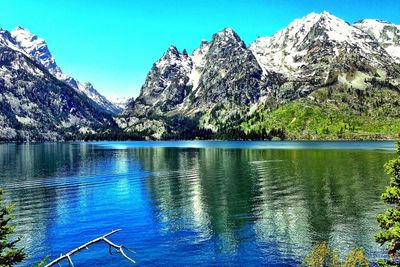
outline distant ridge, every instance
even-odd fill
[[[66,83],[58,79],[53,73],[49,72],[49,68],[57,68],[51,57],[44,60],[43,64],[31,56],[30,52],[34,54],[46,52],[43,41],[33,36],[31,41],[37,43],[38,52],[27,51],[21,47],[8,31],[0,30],[0,142],[21,141],[60,141],[78,139],[85,134],[99,134],[116,128],[116,124],[110,114],[98,106],[85,94],[79,92]]]

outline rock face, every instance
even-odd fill
[[[191,104],[198,107],[211,108],[215,105],[234,105],[241,106],[248,105],[255,102],[259,99],[262,89],[262,85],[260,82],[262,71],[254,56],[246,47],[244,43],[240,38],[233,30],[228,28],[214,35],[211,42],[207,46],[207,52],[202,60],[204,63],[197,66],[198,70],[201,74],[197,80],[193,80],[194,85],[192,89],[193,91],[191,95],[192,99]]]
[[[240,116],[248,111],[251,105],[256,104],[262,95],[268,95],[270,80],[275,79],[277,75],[271,72],[268,76],[262,77],[263,71],[252,52],[246,46],[237,34],[232,29],[228,28],[215,34],[210,42],[203,41],[198,49],[189,56],[186,51],[180,52],[173,45],[169,48],[159,61],[154,64],[141,90],[139,97],[130,103],[118,120],[119,125],[128,131],[141,131],[145,129],[155,133],[155,137],[160,137],[165,130],[166,122],[165,117],[173,118],[184,117],[197,120],[200,126],[216,131],[223,123],[240,121]]]
[[[100,132],[115,127],[115,123],[110,115],[97,109],[86,95],[80,93],[65,83],[57,79],[48,69],[55,64],[51,59],[45,60],[47,67],[41,64],[32,58],[30,53],[21,48],[10,32],[0,29],[0,141],[48,141],[63,140],[81,133],[91,133]],[[44,50],[33,52],[39,56]]]
[[[192,60],[185,51],[180,53],[175,46],[170,46],[161,59],[154,64],[148,75],[142,88],[140,96],[134,101],[128,104],[130,114],[136,116],[149,116],[153,114],[158,114],[168,112],[182,102],[186,96],[189,88],[188,85],[189,77],[188,77],[193,66]]]
[[[196,123],[199,128],[209,129],[214,132],[239,127],[240,123],[255,112],[261,106],[265,107],[269,102],[284,103],[304,97],[321,88],[356,88],[362,90],[372,86],[399,90],[400,79],[399,50],[399,26],[375,20],[365,20],[352,25],[326,12],[320,14],[312,13],[301,19],[297,19],[288,26],[271,37],[259,37],[248,48],[237,34],[229,28],[215,34],[209,42],[205,41],[189,56],[185,51],[181,53],[174,47],[170,47],[160,60],[155,63],[149,74],[138,98],[130,103],[118,119],[119,126],[128,131],[141,132],[159,138],[168,131],[179,131],[180,123],[176,124],[176,118],[184,118]]]
[[[228,28],[220,32],[215,34],[209,44],[203,43],[200,49],[204,53],[193,52],[198,55],[203,54],[203,56],[198,58],[199,63],[195,64],[195,71],[199,73],[198,78],[193,80],[191,86],[193,86],[192,91],[187,100],[181,108],[186,114],[199,117],[200,126],[215,131],[229,124],[239,122],[242,116],[248,112],[250,107],[258,103],[261,97],[268,95],[269,91],[268,86],[274,75],[270,73],[263,78],[262,76],[263,72],[255,57],[236,33],[232,29]]]
[[[381,47],[385,49],[389,55],[393,57],[397,63],[400,63],[400,25],[395,25],[385,21],[369,19],[365,19],[354,24],[354,28],[355,27],[369,34],[373,38],[378,41]]]
[[[40,38],[36,34],[31,34],[28,30],[18,26],[10,33],[15,40],[18,46],[25,51],[36,61],[46,67],[48,71],[58,79],[68,84],[78,92],[83,94],[90,98],[99,109],[102,109],[109,113],[114,115],[120,112],[121,108],[113,104],[103,96],[89,83],[82,83],[74,78],[63,73],[57,64],[49,49],[47,44],[44,39]]]

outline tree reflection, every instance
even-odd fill
[[[379,200],[379,195],[386,182],[383,175],[382,164],[390,155],[374,152],[358,151],[308,150],[205,149],[144,148],[131,151],[133,156],[138,158],[144,170],[154,173],[147,181],[149,192],[157,207],[157,215],[164,224],[164,231],[178,231],[184,229],[189,229],[205,237],[212,236],[217,247],[221,252],[233,252],[249,239],[255,238],[266,251],[275,250],[298,257],[311,248],[313,244],[322,241],[328,241],[341,248],[348,249],[352,246],[364,246],[372,253],[380,253],[380,249],[374,244],[373,237],[376,228],[375,211],[383,208]],[[247,230],[243,236],[243,228]]]

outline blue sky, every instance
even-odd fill
[[[64,72],[84,82],[90,81],[105,96],[137,96],[147,73],[153,64],[164,52],[170,44],[175,44],[181,51],[184,47],[190,52],[197,47],[202,39],[210,39],[212,34],[226,27],[232,27],[241,37],[248,44],[259,36],[268,36],[285,27],[295,18],[299,18],[311,12],[321,12],[325,10],[350,22],[366,18],[377,18],[400,24],[400,1],[396,0],[365,1],[357,0],[250,0],[243,1],[235,0],[210,0],[184,1],[162,0],[155,1],[143,0],[67,0],[0,0],[0,27],[10,31],[19,24],[46,40],[58,64]]]

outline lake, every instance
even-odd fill
[[[17,231],[23,238],[22,244],[27,248],[28,258],[21,266],[28,266],[48,255],[53,259],[92,239],[118,228],[123,230],[109,238],[137,252],[131,255],[139,266],[163,265],[167,266],[276,265],[297,265],[316,243],[325,241],[345,252],[356,246],[363,246],[370,258],[385,256],[385,251],[374,242],[374,235],[377,230],[376,215],[387,207],[380,201],[380,195],[388,182],[383,170],[383,164],[394,156],[394,142],[266,142],[172,141],[168,142],[113,142],[28,144],[24,145],[8,144],[0,145],[0,179],[7,201],[17,204],[15,209]],[[106,244],[98,244],[72,257],[76,266],[131,266],[121,255],[109,254]]]

